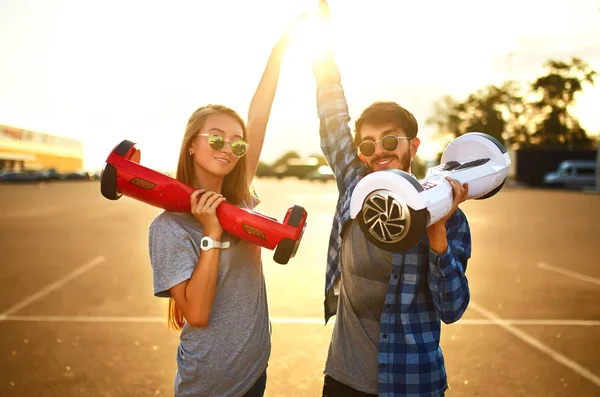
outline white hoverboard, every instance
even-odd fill
[[[386,170],[370,173],[359,182],[352,194],[350,206],[351,218],[357,220],[362,231],[370,242],[386,251],[403,251],[418,243],[429,225],[433,224],[449,213],[453,200],[452,188],[446,177],[458,180],[461,184],[468,183],[468,199],[487,199],[500,191],[506,179],[511,162],[505,147],[496,139],[484,133],[471,132],[463,135],[450,142],[443,152],[440,165],[433,167],[428,170],[425,178],[419,181],[409,173],[399,170]]]

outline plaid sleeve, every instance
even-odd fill
[[[439,254],[429,249],[429,262],[428,283],[431,291],[436,312],[444,323],[449,324],[459,320],[466,309],[470,300],[470,293],[467,279],[465,273],[468,260],[471,255],[471,238],[469,226],[465,215],[459,207],[446,223],[448,244],[448,249],[444,253]]]
[[[340,191],[345,191],[353,181],[356,174],[362,167],[349,125],[350,118],[347,104],[339,73],[331,54],[328,60],[323,62],[320,73],[315,71],[317,83],[317,108],[320,121],[320,145],[326,159],[334,174]]]

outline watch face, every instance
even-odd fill
[[[201,249],[205,249],[204,250],[212,248],[213,244],[211,239],[207,237],[203,237],[201,240]]]

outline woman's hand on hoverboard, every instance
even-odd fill
[[[214,238],[220,238],[223,231],[216,213],[216,209],[225,199],[221,194],[214,192],[201,189],[194,192],[190,195],[190,200],[191,212],[198,221],[203,225],[205,235]]]

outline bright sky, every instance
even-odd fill
[[[80,139],[84,144],[86,169],[100,169],[111,149],[123,139],[134,140],[142,153],[142,165],[163,169],[174,169],[187,118],[197,107],[209,103],[221,103],[232,107],[245,116],[271,48],[290,20],[301,11],[316,7],[316,0],[223,0],[219,1],[189,0],[159,1],[149,0],[0,0],[0,123]],[[435,130],[424,124],[436,99],[448,94],[462,100],[470,93],[489,84],[499,84],[509,78],[528,83],[543,73],[543,62],[549,58],[567,60],[578,55],[600,73],[600,0],[511,0],[493,2],[473,0],[425,0],[420,2],[403,0],[330,0],[336,53],[353,120],[374,100],[393,100],[412,110],[420,123],[421,155],[432,155],[438,148],[430,139]],[[287,53],[261,159],[270,163],[290,149],[305,155],[320,152],[315,101],[315,87],[308,61],[296,46]],[[595,87],[586,86],[575,111],[584,127],[593,134],[600,130],[600,78]]]

